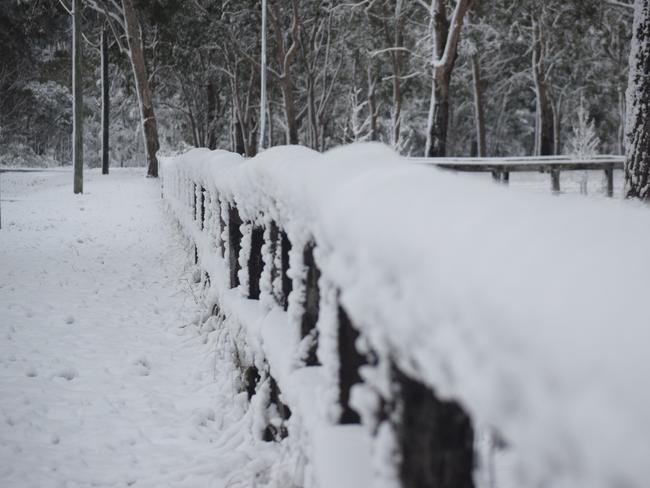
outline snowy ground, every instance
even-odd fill
[[[605,197],[606,193],[606,183],[603,171],[591,170],[589,171],[565,171],[560,174],[561,193],[568,195],[579,195],[586,189],[586,196],[598,198]],[[510,176],[509,187],[518,188],[537,193],[552,193],[550,175],[536,172],[511,172]],[[614,197],[622,198],[623,194],[624,179],[623,170],[615,170],[614,175]],[[488,173],[466,173],[462,176],[480,180],[491,181],[493,177]]]
[[[73,196],[70,171],[2,175],[2,229],[0,233],[0,486],[6,488],[40,487],[138,486],[165,487],[250,486],[264,479],[277,454],[278,446],[251,439],[249,414],[244,414],[246,399],[232,391],[231,371],[200,337],[192,322],[201,309],[200,299],[189,283],[187,255],[160,202],[159,181],[142,177],[143,169],[114,171],[109,177],[87,171],[84,196]]]
[[[143,178],[144,169],[122,170],[103,177],[95,171],[86,172],[85,195],[72,196],[70,171],[2,174],[2,229],[0,233],[0,488],[117,486],[168,487],[289,486],[282,474],[298,468],[286,462],[287,444],[266,444],[253,438],[253,408],[247,411],[245,394],[238,394],[233,387],[233,364],[215,352],[215,341],[200,334],[195,322],[204,309],[199,288],[191,283],[192,266],[186,261],[190,254],[162,208],[159,181]],[[511,186],[549,193],[549,175],[511,175]],[[602,195],[602,175],[596,171],[589,175],[589,197]],[[562,178],[563,193],[578,193],[579,173]],[[616,172],[617,196],[620,192],[620,172]],[[490,175],[462,175],[471,179]]]

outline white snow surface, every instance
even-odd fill
[[[286,230],[296,250],[313,237],[318,245],[316,256],[324,281],[340,289],[342,304],[376,351],[387,351],[403,370],[433,387],[441,396],[461,401],[477,424],[498,430],[516,455],[505,483],[514,486],[645,487],[650,476],[650,391],[648,293],[650,225],[649,209],[617,200],[591,200],[578,197],[533,194],[410,163],[378,144],[358,144],[320,154],[298,147],[273,148],[250,160],[222,151],[194,150],[163,164],[165,195],[182,226],[200,248],[204,267],[225,273],[223,262],[206,258],[210,243],[189,216],[188,181],[195,182],[225,201],[236,202],[243,220],[263,224],[271,218]],[[334,359],[320,346],[319,355],[326,376]],[[291,297],[287,321],[295,320],[297,301]],[[280,386],[288,386],[282,379],[289,365],[279,368]],[[259,347],[264,349],[263,332],[258,332]]]
[[[291,486],[283,478],[284,468],[279,458],[282,444],[263,443],[252,435],[253,418],[244,395],[234,391],[232,364],[217,354],[212,338],[200,334],[196,324],[203,305],[199,287],[190,285],[189,251],[162,209],[159,180],[144,178],[141,170],[114,170],[106,177],[94,170],[86,172],[85,195],[73,196],[71,172],[2,173],[2,229],[0,233],[0,486],[4,488],[86,487],[206,487]]]

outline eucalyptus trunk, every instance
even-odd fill
[[[628,112],[626,128],[628,142],[625,167],[625,193],[627,198],[637,198],[646,202],[650,201],[650,137],[650,78],[648,74],[650,70],[650,0],[636,0],[633,30],[632,47],[629,60],[629,81],[627,95],[627,108]]]
[[[485,119],[483,97],[483,89],[480,68],[479,54],[474,54],[471,59],[472,73],[474,92],[475,118],[475,123],[477,143],[477,152],[479,157],[485,157],[487,152],[486,147]]]
[[[144,142],[148,165],[147,177],[158,177],[158,163],[156,154],[159,148],[157,125],[153,106],[151,89],[146,67],[143,48],[143,35],[132,0],[122,0],[127,38],[130,54],[130,58],[136,84],[141,116]]]

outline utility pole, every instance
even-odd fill
[[[262,0],[262,26],[261,39],[262,43],[261,48],[261,85],[260,108],[260,124],[259,151],[264,148],[265,129],[266,121],[267,89],[267,84],[266,73],[267,69],[266,50],[267,50],[266,43],[266,12],[267,8],[266,6],[267,0]]]

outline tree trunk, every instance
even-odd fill
[[[428,157],[444,157],[446,154],[447,136],[447,132],[449,120],[449,95],[450,73],[443,69],[436,69],[433,77],[430,112],[430,122],[428,148],[426,155]]]
[[[618,93],[618,107],[619,123],[617,137],[617,142],[618,154],[625,154],[625,99],[623,91],[620,86],[617,91]]]
[[[212,150],[216,149],[217,143],[216,123],[217,111],[216,95],[214,83],[213,81],[209,81],[206,87],[207,101],[207,119],[206,129],[208,134],[207,143],[208,148]]]
[[[535,155],[545,156],[546,155],[552,155],[554,146],[553,123],[553,119],[552,112],[547,92],[547,83],[545,77],[545,71],[543,61],[543,41],[541,28],[537,22],[533,20],[533,38],[532,61],[533,75],[536,97],[536,108]]]
[[[109,114],[110,108],[109,85],[109,63],[108,40],[107,41],[108,32],[105,26],[101,32],[101,76],[102,98],[102,114],[101,118],[102,122],[101,130],[102,134],[102,140],[101,144],[102,152],[102,174],[109,174]]]
[[[273,147],[274,145],[273,130],[274,127],[273,120],[272,103],[267,103],[268,107],[268,143],[266,147]]]
[[[562,110],[562,95],[557,100],[552,98],[550,102],[551,109],[552,113],[553,123],[553,140],[554,144],[553,149],[553,154],[557,155],[561,154],[562,148],[561,130]]]
[[[398,49],[402,47],[403,42],[402,35],[402,15],[401,11],[402,1],[398,0],[395,7],[395,18],[393,38],[393,51],[391,51],[391,57],[393,68],[393,79],[392,88],[393,104],[391,116],[392,120],[392,125],[391,144],[395,150],[398,148],[400,142],[401,120],[402,98],[401,76],[402,58],[402,54]]]
[[[424,154],[428,157],[444,157],[446,154],[447,132],[449,117],[449,85],[451,68],[434,66],[433,71],[431,97],[429,114],[427,146]],[[446,15],[445,3],[439,0],[433,0],[434,5],[432,22],[434,27],[434,57],[438,60],[443,57],[445,49],[450,25]]]
[[[483,99],[483,90],[480,72],[480,63],[478,54],[474,54],[471,59],[473,83],[474,88],[475,119],[477,143],[477,153],[479,157],[486,157],[486,144],[485,123]]]
[[[309,143],[311,148],[317,151],[319,146],[318,133],[317,113],[315,101],[315,84],[312,73],[307,73],[307,104],[309,127],[309,136],[310,138]]]
[[[284,78],[285,79],[281,80],[280,86],[282,90],[285,111],[286,125],[287,125],[286,144],[295,145],[299,144],[298,128],[292,84],[290,80],[286,78],[286,74]]]
[[[650,201],[650,134],[650,116],[648,112],[650,104],[650,56],[650,0],[636,0],[633,29],[632,45],[629,61],[629,77],[627,93],[627,109],[628,113],[626,126],[627,140],[627,150],[625,168],[625,193],[627,198],[637,198],[646,202]]]
[[[83,193],[83,103],[82,80],[82,51],[81,28],[81,0],[73,0],[72,20],[73,54],[72,79],[73,89],[73,151],[74,179],[73,190],[75,194]]]
[[[148,166],[147,177],[158,177],[158,164],[156,153],[159,148],[159,141],[150,85],[147,73],[143,49],[143,34],[136,15],[132,0],[122,0],[127,38],[130,54],[130,58],[136,83],[143,129],[143,137],[147,156]]]
[[[235,145],[234,152],[235,152],[244,156],[246,155],[246,148],[244,136],[242,126],[238,116],[236,114],[233,120],[234,126],[234,141]]]
[[[379,141],[377,119],[376,86],[376,79],[373,74],[369,65],[368,70],[368,103],[370,126],[370,132],[369,141]]]
[[[291,5],[292,9],[291,24],[289,39],[292,41],[287,49],[285,41],[279,8],[278,5],[282,2],[273,2],[269,4],[270,9],[269,12],[275,36],[277,47],[276,53],[281,72],[280,76],[276,76],[283,98],[286,123],[286,144],[294,145],[299,144],[298,127],[298,123],[295,106],[295,99],[293,91],[294,84],[291,76],[290,69],[298,52],[298,48],[300,41],[300,33],[301,23],[299,17],[299,4],[297,0],[292,0]]]
[[[464,17],[472,4],[472,0],[457,0],[452,16],[451,23],[447,18],[445,0],[431,0],[431,6],[430,13],[433,30],[432,35],[433,40],[432,59],[433,71],[431,97],[428,120],[427,140],[425,154],[429,157],[446,156],[446,151],[450,100],[449,89],[451,76],[457,55],[461,29]]]

